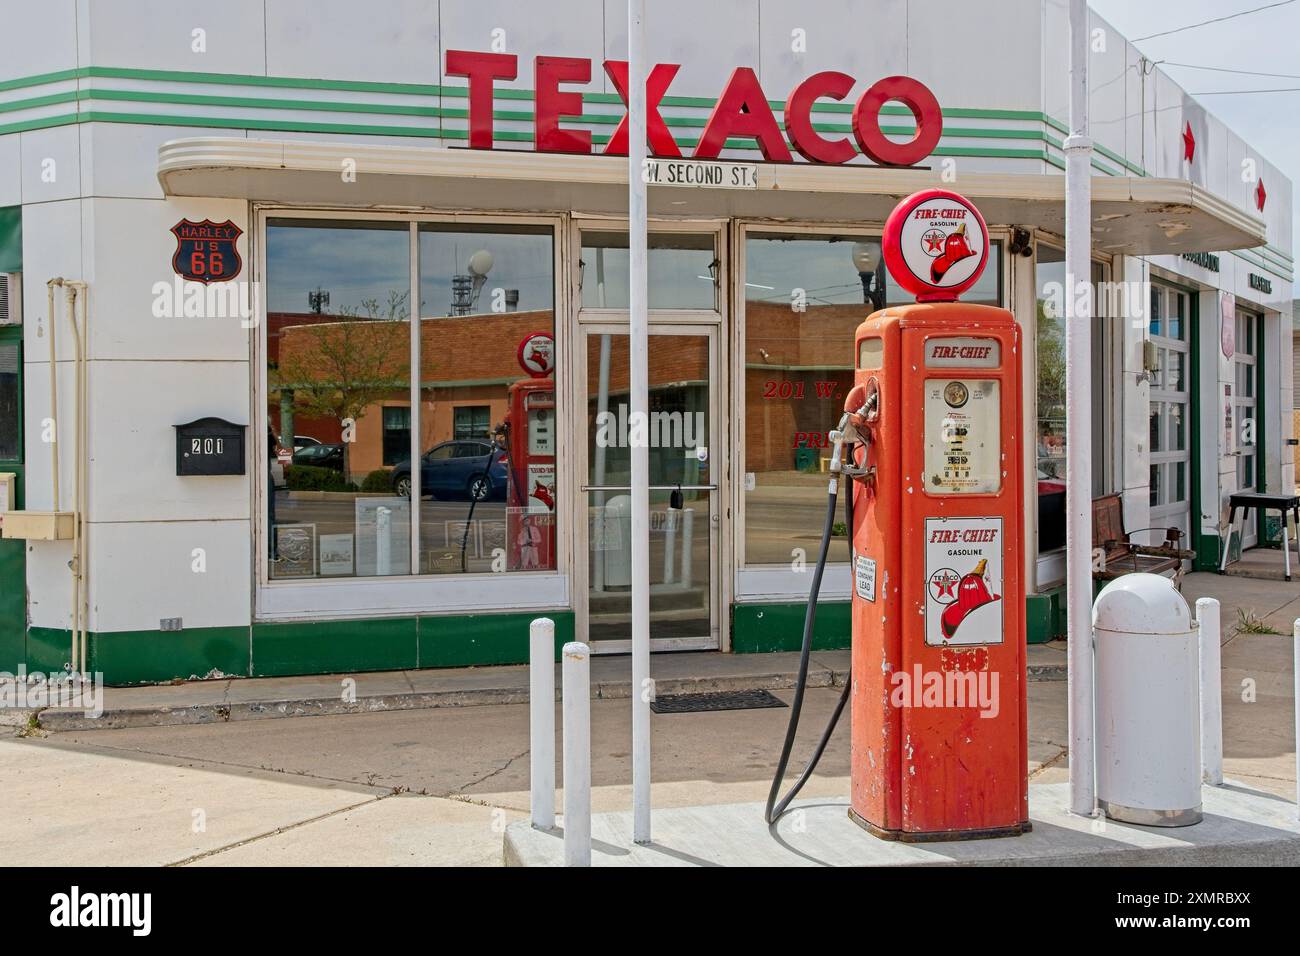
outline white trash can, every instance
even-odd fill
[[[1169,578],[1149,573],[1129,573],[1110,582],[1100,591],[1093,608],[1093,631],[1096,665],[1096,736],[1097,792],[1100,808],[1113,820],[1149,826],[1173,827],[1191,825],[1201,821],[1201,781],[1198,626],[1187,603]]]

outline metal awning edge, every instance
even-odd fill
[[[236,137],[209,136],[170,140],[159,146],[157,176],[165,195],[193,195],[183,190],[184,174],[202,171],[275,171],[337,174],[347,161],[355,162],[358,175],[509,181],[582,186],[627,186],[627,160],[618,156],[542,153],[518,150],[484,150],[307,140],[283,141]],[[1222,247],[1222,251],[1266,245],[1265,221],[1195,183],[1167,178],[1093,176],[1092,202],[1167,206],[1172,214],[1196,210],[1243,236],[1239,243]],[[938,182],[935,170],[803,164],[759,164],[758,192],[860,195],[899,198]],[[1056,204],[1064,202],[1065,176],[1055,173],[962,173],[960,190],[975,201],[1000,199]],[[236,176],[226,198],[264,198],[240,194]]]

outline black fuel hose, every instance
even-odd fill
[[[813,773],[835,729],[849,697],[852,681],[847,680],[835,709],[808,763],[788,793],[778,801],[779,792],[785,776],[798,728],[806,685],[817,605],[834,525],[837,500],[836,484],[828,493],[826,518],[806,611],[798,676],[783,747],[765,807],[765,822],[771,826],[782,816]],[[846,485],[845,505],[846,529],[852,555],[853,516],[853,478],[844,478]],[[851,447],[846,456],[846,462],[853,463],[854,458]]]

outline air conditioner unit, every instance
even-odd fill
[[[20,273],[0,273],[0,326],[7,325],[21,325],[22,301]]]

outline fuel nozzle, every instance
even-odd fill
[[[829,434],[833,447],[830,469],[834,475],[843,475],[853,478],[870,480],[873,476],[874,468],[870,466],[859,466],[852,450],[853,445],[860,444],[865,448],[872,440],[871,427],[878,417],[879,393],[878,383],[874,379],[857,385],[849,392],[844,404],[844,412],[836,429]],[[844,451],[845,444],[851,449],[846,455]]]
[[[844,409],[846,415],[855,425],[862,426],[870,424],[878,417],[879,409],[879,389],[878,384],[874,378],[867,382],[856,385],[849,393],[845,400]]]

